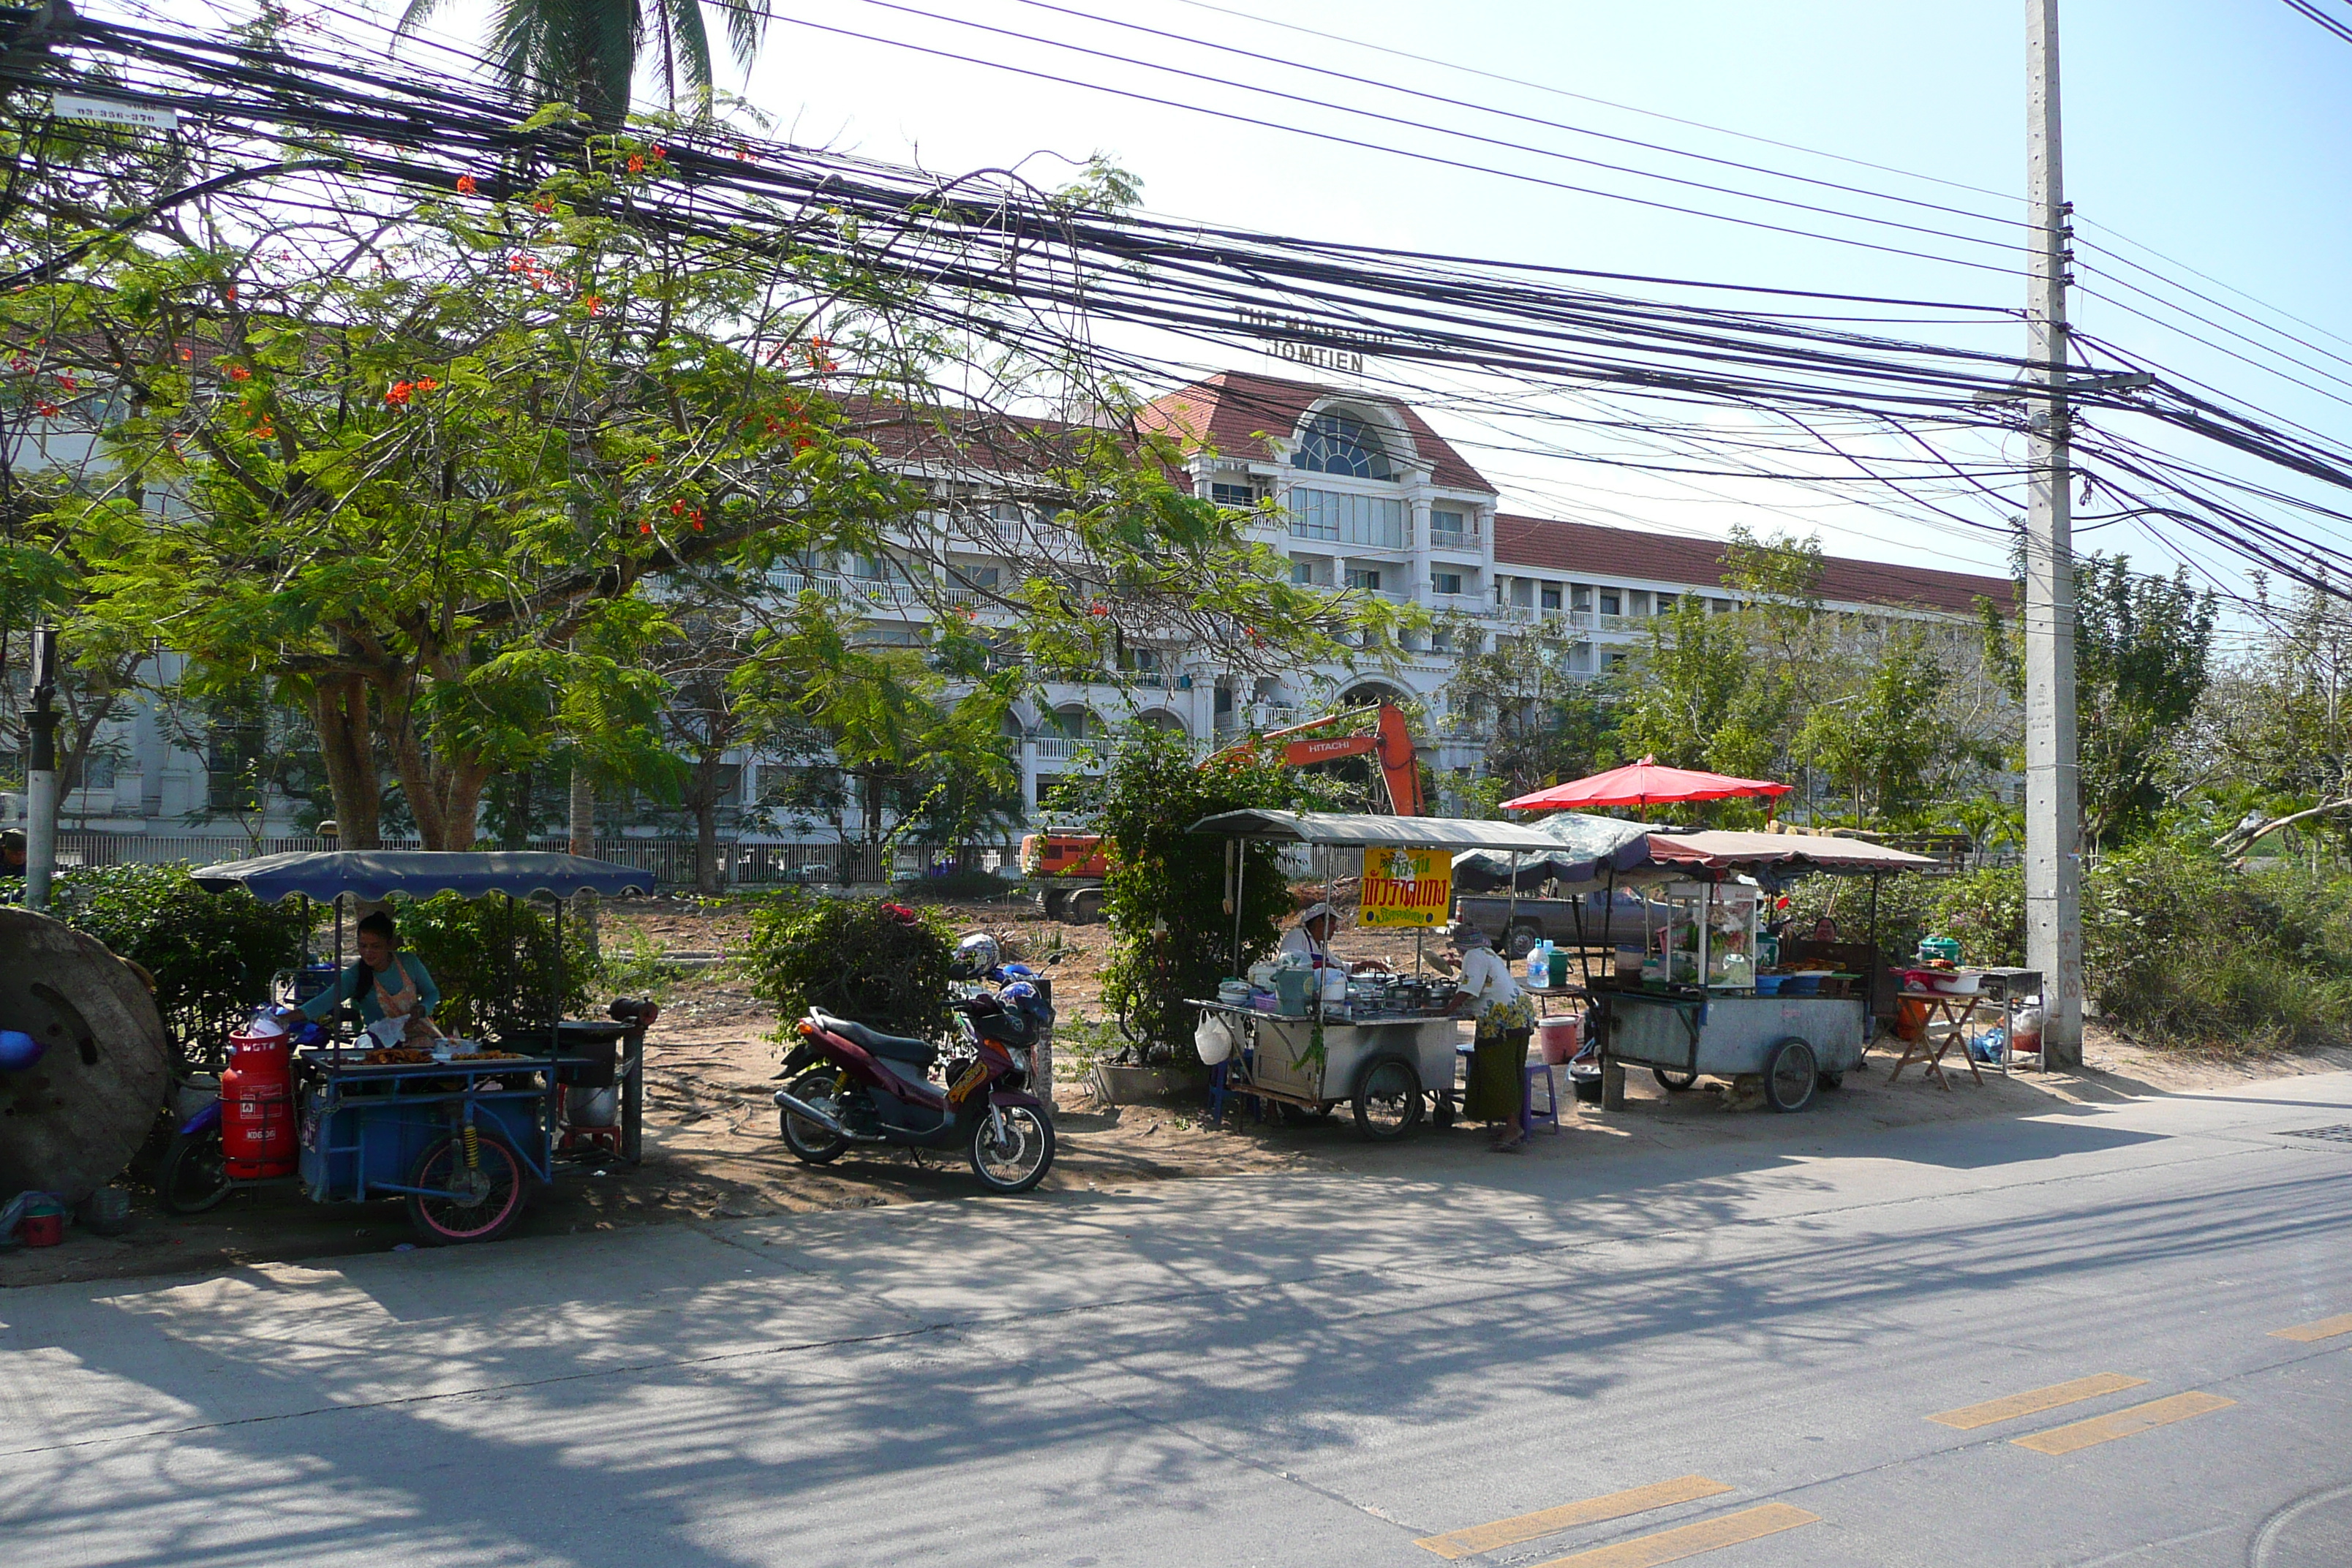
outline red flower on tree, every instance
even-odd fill
[[[471,195],[476,194],[478,187],[475,177],[470,174],[462,174],[457,179],[456,187],[458,194],[465,195]]]
[[[229,379],[236,382],[244,382],[250,379],[252,374],[248,368],[241,364],[233,363],[227,369],[226,374]]]
[[[640,155],[633,154],[626,160],[626,170],[632,174],[638,174],[643,172],[646,166],[646,159]]]
[[[415,384],[407,381],[394,383],[384,395],[384,400],[389,405],[406,405],[410,402]]]

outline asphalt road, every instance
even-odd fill
[[[1476,1563],[1715,1565],[2131,1563],[2308,1568],[2352,1563],[2352,1145],[2291,1132],[2352,1124],[2352,1076],[2327,1076],[2044,1116],[1822,1137],[1792,1117],[1770,1144],[1622,1153],[1567,1139],[1528,1160],[1396,1154],[1351,1174],[1232,1178],[1038,1201],[945,1203],[268,1267],[214,1279],[47,1287],[0,1293],[0,1563],[47,1564],[957,1565],[1415,1568],[1459,1553]]]

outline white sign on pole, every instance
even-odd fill
[[[176,110],[136,105],[111,100],[61,93],[53,94],[51,110],[59,119],[103,124],[164,131],[176,130],[179,122]]]

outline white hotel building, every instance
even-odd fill
[[[1487,637],[1543,626],[1562,639],[1570,673],[1599,671],[1646,642],[1646,621],[1690,595],[1729,607],[1717,542],[1500,513],[1496,490],[1412,408],[1392,399],[1266,375],[1227,372],[1164,395],[1147,406],[1145,419],[1178,442],[1194,493],[1239,506],[1274,502],[1258,534],[1288,558],[1296,582],[1371,592],[1467,621]],[[1440,778],[1475,772],[1483,749],[1477,735],[1447,714],[1444,693],[1458,652],[1444,632],[1415,637],[1402,662],[1372,672],[1331,665],[1272,676],[1235,674],[1212,647],[1137,647],[1118,680],[1042,680],[1019,709],[1015,736],[1026,802],[1085,761],[1087,736],[1135,719],[1183,731],[1203,748],[1253,728],[1267,728],[1386,695],[1413,700],[1428,716],[1422,752]],[[68,827],[170,836],[241,831],[227,818],[207,823],[216,758],[175,740],[143,710],[109,725],[85,782],[65,800]],[[2008,580],[1934,568],[1831,558],[1821,588],[1827,608],[1854,616],[1940,625],[1957,640],[1972,640],[1977,598],[2011,599]],[[864,601],[875,634],[892,640],[894,622],[911,641],[929,613],[892,579],[889,563],[856,561],[820,584]],[[807,837],[757,811],[727,813],[730,838]],[[950,563],[971,581],[1013,580],[1019,566],[953,554]],[[746,755],[736,765],[736,801],[759,799],[758,770],[780,761]],[[978,476],[970,466],[908,462],[937,483],[970,486]],[[292,803],[278,803],[245,832],[295,833]]]

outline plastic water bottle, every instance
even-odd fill
[[[1554,944],[1549,938],[1538,941],[1528,954],[1526,963],[1526,974],[1529,982],[1541,984],[1548,979],[1549,956]]]

